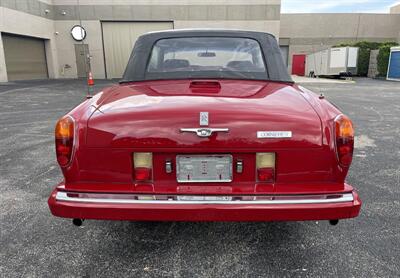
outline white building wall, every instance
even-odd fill
[[[71,21],[55,21],[55,31],[60,34],[55,37],[56,46],[58,53],[58,68],[60,78],[77,78],[77,69],[75,51],[75,44],[79,44],[82,42],[75,41],[72,37],[70,33],[71,28],[78,23],[75,19]],[[105,78],[105,72],[101,26],[101,21],[95,20],[86,21],[82,21],[82,25],[85,29],[87,33],[87,37],[83,42],[89,46],[89,52],[92,57],[91,62],[92,73],[95,78]],[[67,64],[70,68],[66,67]]]
[[[293,54],[307,54],[319,51],[330,47],[337,44],[355,42],[364,40],[373,42],[396,41],[400,41],[400,14],[383,14],[325,13],[321,14],[317,13],[311,14],[304,13],[302,14],[282,14],[280,18],[280,37],[289,47],[289,60],[288,67],[291,72],[291,67]]]
[[[397,4],[396,4],[390,8],[390,13],[393,14],[400,14],[400,3],[399,3]]]
[[[74,44],[80,43],[73,40],[70,34],[72,26],[79,24],[79,16],[82,20],[82,26],[87,30],[87,37],[84,42],[89,45],[92,72],[95,78],[105,78],[104,54],[102,39],[101,21],[173,21],[175,29],[186,28],[222,28],[252,30],[270,32],[279,38],[280,22],[280,6],[281,0],[143,0],[79,0],[79,7],[76,0],[40,0],[20,1],[0,1],[0,31],[45,39],[45,47],[50,78],[77,78],[77,70]],[[0,81],[6,81],[6,71],[4,61],[4,52],[0,43]]]
[[[179,21],[174,21],[174,25],[175,29],[188,28],[219,28],[234,29],[249,30],[267,32],[272,34],[279,39],[280,20],[262,20],[254,21],[250,20],[224,21],[211,20],[207,21],[185,21],[177,20]]]

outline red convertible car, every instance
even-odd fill
[[[56,156],[64,176],[47,201],[53,215],[73,219],[73,224],[80,225],[84,219],[171,221],[273,221],[328,220],[335,225],[339,219],[357,217],[361,204],[358,194],[345,180],[352,160],[354,132],[351,120],[328,101],[293,82],[284,65],[276,39],[270,34],[259,32],[224,30],[177,30],[148,33],[137,40],[123,77],[119,84],[106,89],[81,104],[59,120],[55,129]]]

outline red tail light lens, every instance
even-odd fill
[[[347,167],[349,167],[352,161],[354,146],[354,130],[352,122],[346,115],[340,115],[335,118],[335,127],[336,145],[336,149],[337,155],[340,165]]]
[[[57,160],[60,166],[67,166],[70,162],[72,157],[74,141],[74,119],[70,116],[65,116],[58,121],[55,128],[55,138],[56,152]]]
[[[258,181],[265,182],[273,182],[274,180],[274,168],[259,168],[261,169],[257,169]]]
[[[275,153],[257,153],[256,156],[257,177],[257,181],[262,182],[269,182],[271,183],[275,181]]]
[[[138,153],[134,153],[133,157],[134,173],[134,177],[136,181],[142,182],[151,181],[152,179],[152,153],[136,152]]]
[[[140,181],[147,181],[151,180],[151,172],[152,172],[150,168],[146,168],[140,167],[139,168],[135,168],[135,180]]]

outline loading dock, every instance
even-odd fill
[[[4,50],[5,60],[7,75],[9,81],[17,80],[46,79],[48,78],[48,73],[45,49],[45,40],[37,38],[10,34],[6,33],[2,33],[2,37]]]

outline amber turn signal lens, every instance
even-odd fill
[[[56,125],[55,130],[55,138],[56,150],[57,160],[60,166],[66,166],[70,163],[72,155],[73,150],[74,138],[74,121],[72,117],[67,115],[59,120]]]
[[[335,120],[336,130],[336,137],[341,137],[345,138],[354,137],[354,131],[352,122],[347,116],[343,115],[339,115]]]
[[[55,130],[55,134],[56,138],[69,138],[73,137],[74,133],[74,124],[72,118],[69,116],[67,116],[62,118],[57,122]]]
[[[335,118],[335,123],[336,149],[337,155],[340,165],[347,167],[349,167],[352,161],[354,146],[354,130],[352,122],[346,115],[340,115]]]

